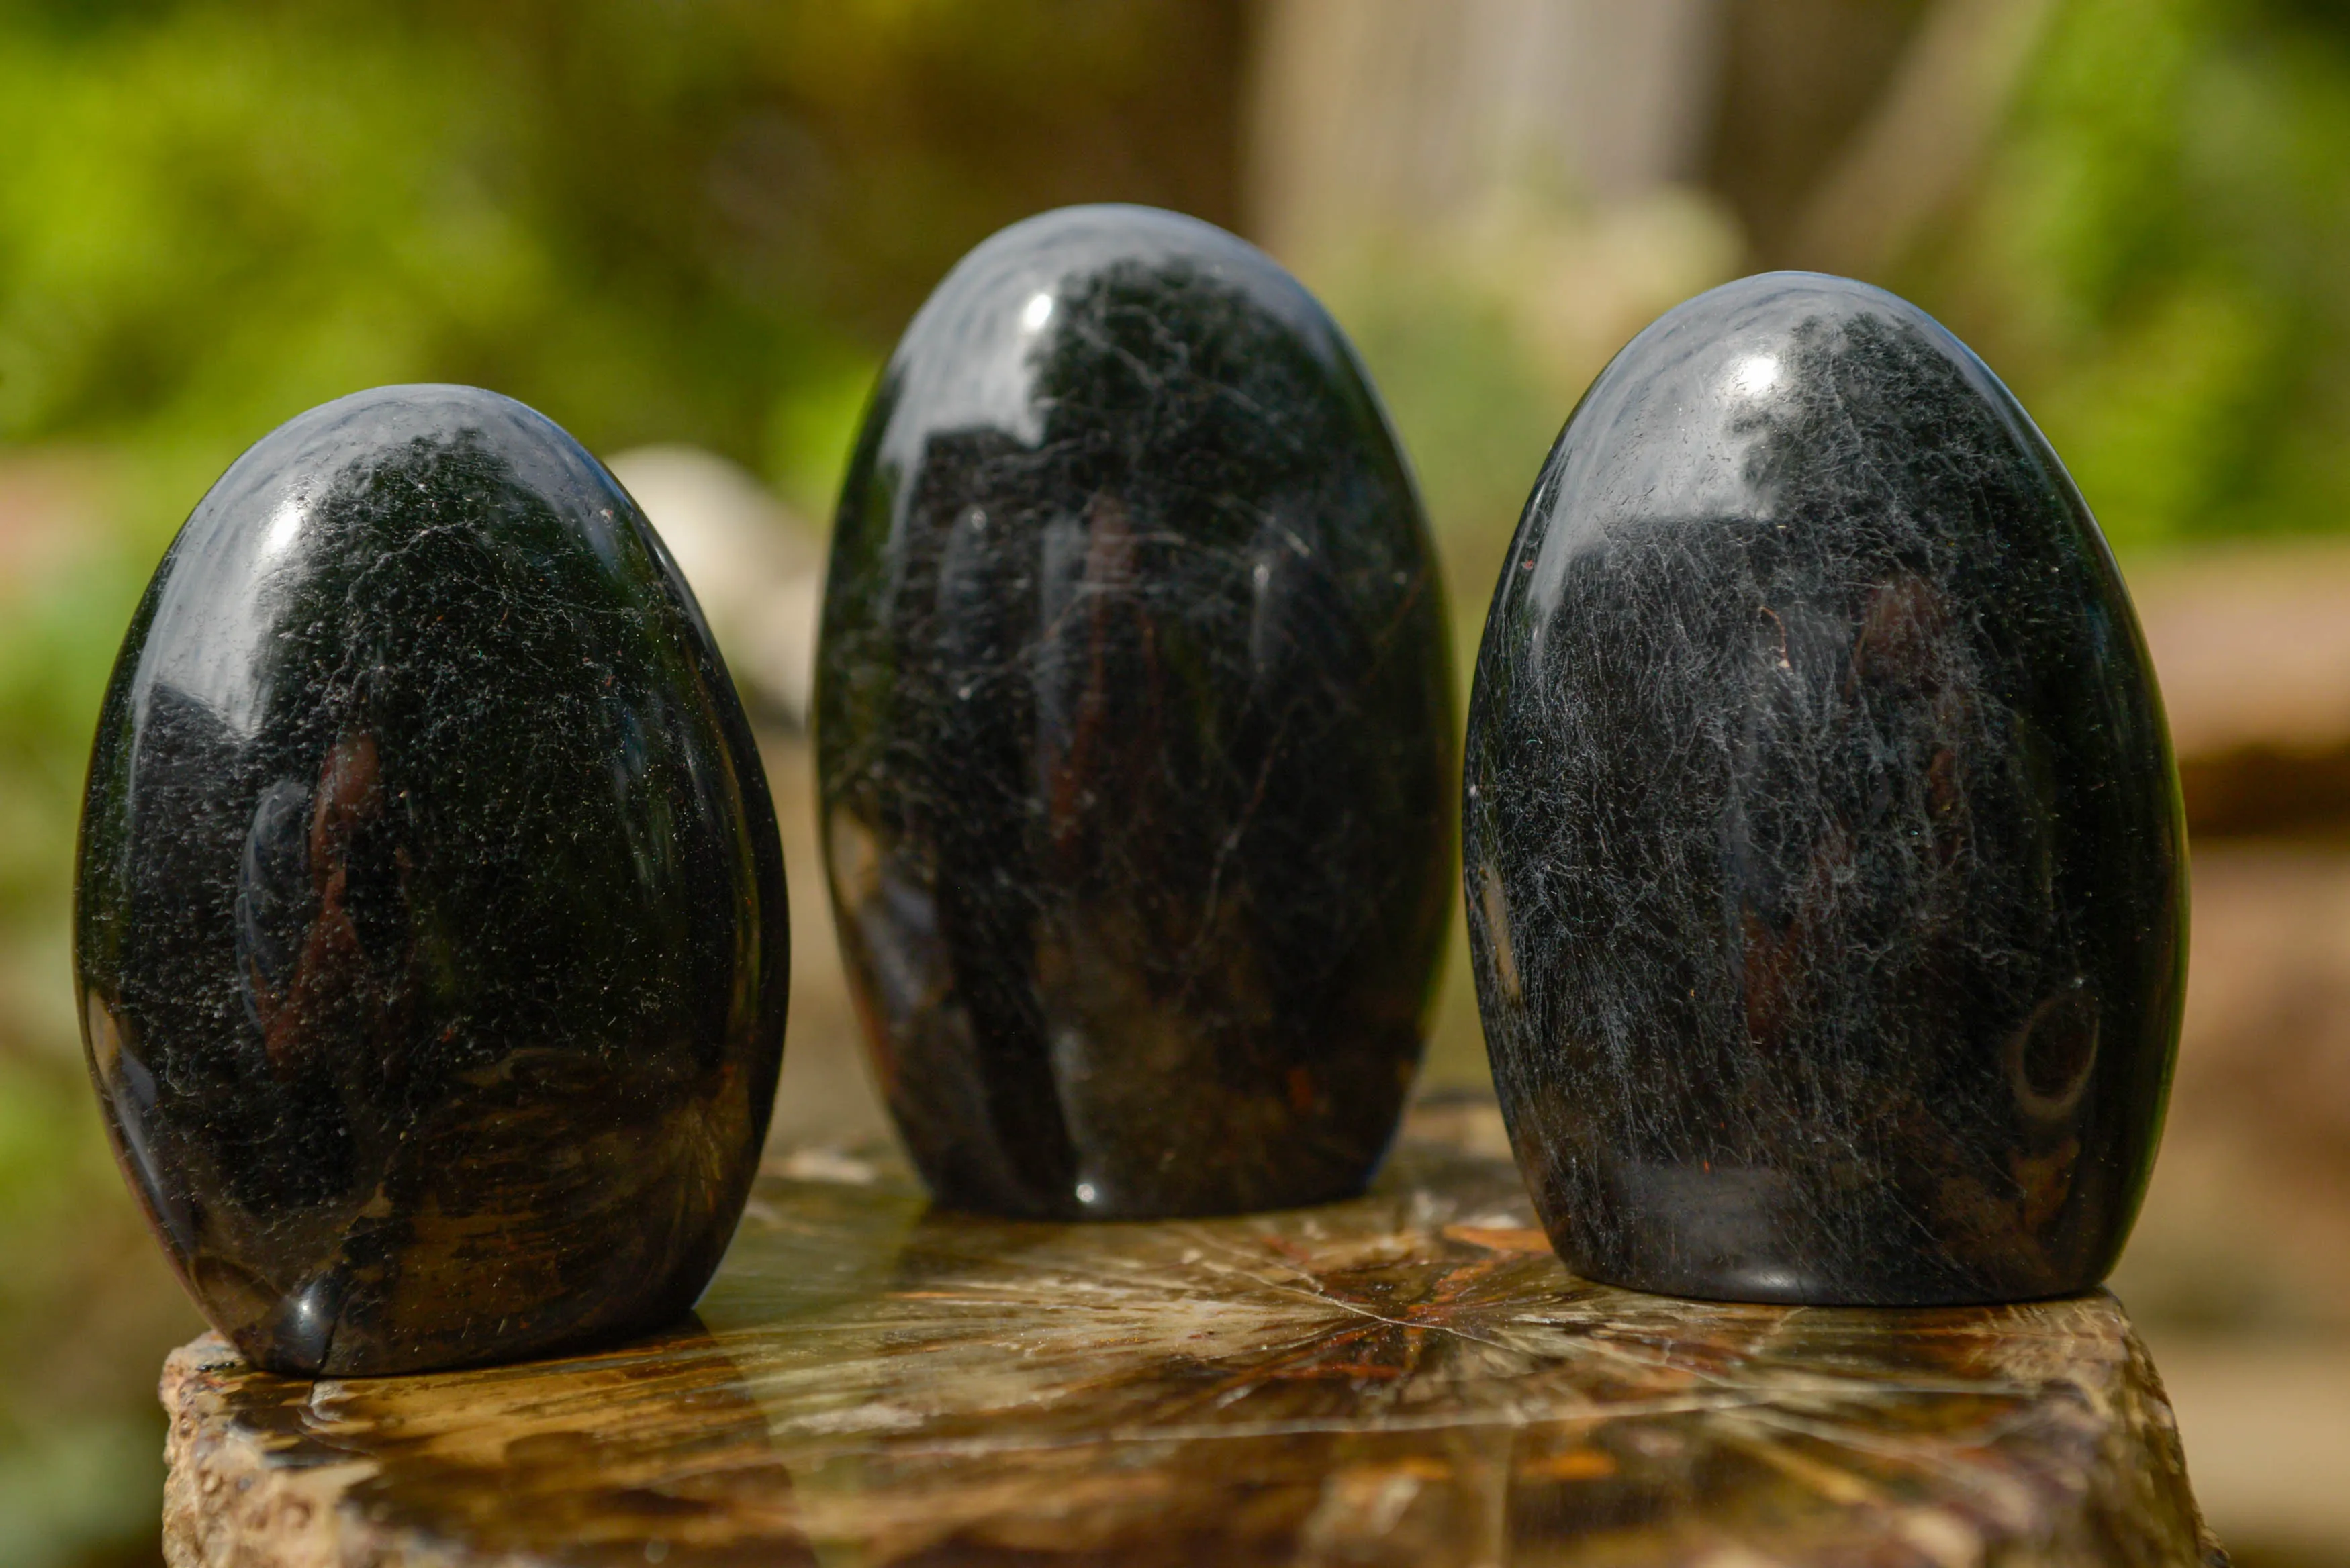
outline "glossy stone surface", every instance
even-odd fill
[[[848,1563],[869,1568],[2108,1568],[2225,1563],[2200,1528],[2175,1422],[2154,1369],[2112,1296],[1929,1312],[1824,1311],[1648,1298],[1570,1279],[1533,1224],[1491,1106],[1420,1108],[1370,1197],[1305,1211],[1125,1225],[1053,1225],[936,1213],[894,1160],[818,1147],[774,1158],[697,1324],[601,1355],[469,1374],[310,1385],[239,1366],[209,1336],[174,1354],[162,1377],[172,1439],[163,1535],[172,1562],[307,1568],[397,1563],[451,1568],[771,1568]]]
[[[2180,1008],[2187,912],[2178,792],[2154,676],[2116,568],[2059,461],[1991,372],[1925,314],[1878,289],[1819,275],[1772,274],[1725,286],[1677,308],[1638,337],[1592,386],[1544,467],[1498,585],[1478,665],[1465,768],[1464,875],[1481,1010],[1515,1147],[1555,1245],[1579,1274],[1636,1288],[1737,1300],[1895,1304],[2019,1300],[2095,1285],[2122,1247],[2155,1155]]]
[[[1209,224],[1146,208],[1056,211],[1000,233],[962,261],[915,317],[883,377],[856,451],[838,515],[826,603],[816,708],[826,844],[839,937],[887,1100],[933,1193],[951,1205],[1019,1214],[1102,1218],[1227,1211],[1323,1200],[1359,1190],[1388,1142],[1421,1049],[1451,876],[1451,712],[1445,619],[1424,520],[1395,441],[1351,351],[1321,307],[1268,257]]]
[[[257,442],[203,497],[167,554],[132,622],[99,720],[82,825],[75,949],[88,1056],[121,1167],[191,1293],[247,1358],[285,1374],[373,1374],[521,1357],[605,1341],[678,1318],[709,1281],[741,1212],[774,1100],[785,1001],[787,931],[780,851],[764,774],[736,698],[682,581],[626,493],[562,431],[515,401],[464,387],[381,388],[315,409]]]

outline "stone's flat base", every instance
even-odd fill
[[[1536,1230],[1489,1105],[1424,1107],[1372,1197],[1326,1208],[1210,1221],[1080,1226],[992,1221],[931,1210],[894,1160],[822,1149],[772,1159],[700,1320],[626,1350],[464,1374],[303,1383],[256,1373],[210,1335],[171,1357],[161,1390],[172,1418],[165,1544],[177,1568],[483,1564],[1337,1563],[1364,1564],[2189,1563],[2224,1561],[2199,1527],[2168,1405],[2116,1302],[2105,1294],[1997,1308],[1883,1312],[1694,1303],[1586,1286],[1566,1275]]]

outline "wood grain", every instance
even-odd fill
[[[693,1322],[655,1340],[603,1355],[451,1375],[302,1383],[255,1372],[209,1335],[174,1353],[162,1382],[172,1422],[166,1549],[179,1568],[312,1568],[360,1564],[1120,1563],[2183,1563],[2221,1561],[2200,1530],[2168,1403],[2117,1303],[2107,1294],[1990,1309],[1875,1312],[1699,1303],[1599,1289],[1569,1278],[1536,1232],[1490,1105],[1423,1108],[1372,1197],[1315,1210],[1207,1221],[1081,1226],[984,1220],[935,1211],[886,1156],[816,1148],[771,1159],[725,1266]]]

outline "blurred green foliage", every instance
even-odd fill
[[[198,1329],[112,1172],[80,1062],[65,941],[74,824],[92,717],[131,604],[178,519],[243,446],[305,407],[371,384],[427,379],[480,383],[524,399],[599,450],[686,440],[747,462],[807,514],[823,514],[879,357],[912,306],[961,252],[1005,221],[1069,200],[1140,198],[1232,221],[1237,0],[833,0],[824,3],[487,0],[402,5],[0,0],[0,1562],[16,1568],[154,1554],[161,1430],[152,1390],[161,1352]]]
[[[2041,421],[2124,556],[2249,535],[2339,531],[2350,523],[2350,6],[2340,0],[2056,0],[1991,143],[1959,192],[1871,275],[1941,317],[1986,358]],[[1524,306],[1440,260],[1374,254],[1364,267],[1317,276],[1362,346],[1415,454],[1440,527],[1486,582],[1454,586],[1481,608],[1491,568],[1541,457],[1598,358],[1562,367],[1533,340]],[[1792,213],[1746,213],[1763,245],[1746,266],[1815,265],[1783,238]],[[1751,184],[1732,124],[1715,175]],[[1771,193],[1800,209],[1802,188]],[[1825,175],[1833,148],[1804,172]]]
[[[80,1064],[65,949],[72,832],[90,722],[128,610],[176,521],[242,446],[305,407],[365,385],[411,379],[470,380],[522,397],[599,449],[686,440],[748,462],[805,512],[822,513],[875,364],[911,307],[961,251],[1004,221],[1070,200],[1134,198],[1236,222],[1243,0],[421,0],[403,6],[189,0],[0,0],[0,1562],[27,1566],[151,1555],[161,1433],[151,1394],[161,1351],[196,1328],[110,1170]],[[2350,7],[2310,0],[2061,0],[1998,139],[1965,192],[1883,279],[1941,314],[2018,389],[2126,552],[2250,532],[2341,528],[2350,505]],[[1584,374],[1539,358],[1492,291],[1416,275],[1407,257],[1332,294],[1387,389],[1450,545],[1465,643],[1515,510]]]
[[[1195,207],[1229,208],[1216,136],[1193,133],[1159,151],[1160,124],[1221,107],[1184,66],[1216,57],[1215,5],[1181,9],[1162,0],[989,5],[933,0],[858,0],[827,5],[479,3],[444,5],[68,4],[0,5],[0,140],[11,151],[0,196],[0,441],[108,441],[154,464],[177,502],[256,434],[315,402],[360,386],[431,377],[494,385],[539,407],[596,448],[691,439],[790,481],[821,477],[884,343],[945,264],[1010,215],[1123,186]],[[1128,130],[1058,149],[1063,119],[1118,119]]]
[[[1960,211],[1889,281],[1935,307],[2013,384],[2068,463],[2110,537],[2126,553],[2251,533],[2337,530],[2350,524],[2350,7],[2320,0],[2070,0],[2058,9],[1998,146]]]

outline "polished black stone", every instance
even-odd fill
[[[650,528],[617,483],[560,429],[515,401],[468,388],[411,385],[356,394],[301,415],[250,449],[200,503],[166,556],[131,623],[99,722],[82,825],[75,937],[87,1046],[120,1163],[182,1276],[212,1321],[254,1362],[289,1375],[383,1373],[529,1356],[627,1334],[683,1314],[714,1270],[745,1200],[774,1097],[787,986],[785,901],[775,820],[750,731],[698,611]]]
[[[1147,208],[1091,206],[1047,213],[999,234],[967,256],[920,310],[882,378],[838,512],[816,700],[827,848],[840,940],[887,1100],[934,1195],[950,1205],[1020,1214],[1107,1218],[1227,1211],[1320,1201],[1360,1189],[1389,1141],[1417,1062],[1441,940],[1451,862],[1451,712],[1444,609],[1415,488],[1361,368],[1319,305],[1271,259],[1210,224]]]
[[[2094,1286],[2119,1253],[2154,1158],[2177,1033],[2187,937],[2182,832],[2174,769],[2148,658],[2115,565],[2064,468],[2005,389],[1962,345],[1919,310],[1871,286],[1816,275],[1773,274],[1725,286],[1675,309],[1637,337],[1591,387],[1544,467],[1498,584],[1478,664],[1465,768],[1464,875],[1480,1005],[1515,1148],[1555,1244],[1572,1269],[1596,1281],[1679,1294],[1791,1302],[1899,1304],[2022,1299]]]

